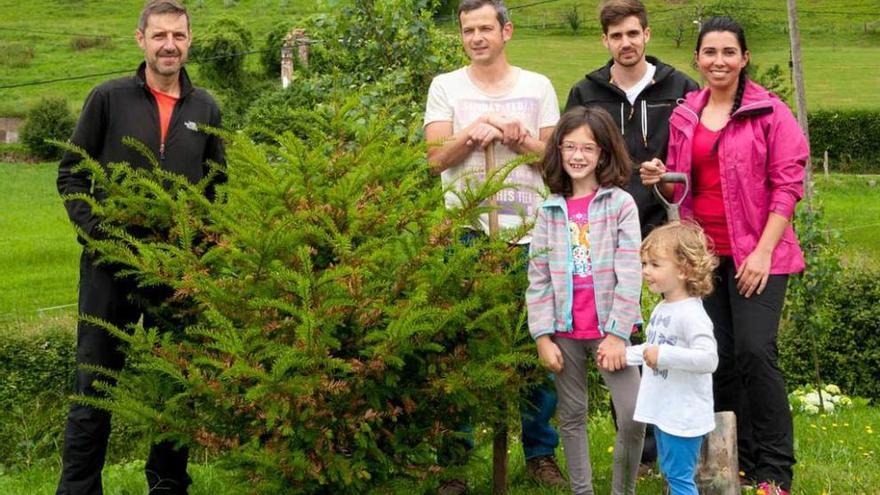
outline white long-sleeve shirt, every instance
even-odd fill
[[[674,302],[662,302],[655,307],[647,327],[647,342],[643,344],[627,348],[627,364],[632,365],[644,365],[643,354],[646,345],[658,345],[657,369],[644,368],[634,415],[634,420],[655,425],[665,433],[683,437],[694,437],[703,435],[715,429],[712,383],[712,372],[717,368],[718,358],[712,323],[699,298],[690,298]]]

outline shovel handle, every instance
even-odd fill
[[[495,236],[499,230],[499,221],[497,208],[497,202],[494,194],[487,202],[491,209],[488,215],[488,219],[490,235]],[[488,179],[495,171],[495,144],[493,140],[484,150],[485,160],[485,177]]]

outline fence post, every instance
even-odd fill
[[[294,67],[293,52],[294,45],[297,47],[297,59],[303,67],[308,67],[308,63],[310,43],[305,30],[300,28],[294,28],[285,36],[281,51],[281,71],[282,87],[287,88],[292,80]]]
[[[829,155],[828,150],[825,150],[824,153],[823,167],[824,171],[824,175],[826,179],[829,177]]]

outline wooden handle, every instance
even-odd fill
[[[494,195],[488,199],[488,205],[493,208],[489,213],[489,217],[488,219],[490,235],[495,236],[499,230],[499,221],[497,208],[497,201]],[[487,180],[495,171],[495,155],[494,151],[495,145],[493,141],[486,147],[484,152],[485,156],[485,176]]]

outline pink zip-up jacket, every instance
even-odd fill
[[[764,231],[770,211],[787,218],[792,218],[797,203],[802,197],[806,162],[809,155],[809,145],[790,109],[778,97],[752,81],[748,81],[743,96],[741,105],[721,132],[717,145],[722,193],[734,263],[737,268],[756,247]],[[670,135],[666,167],[668,171],[686,173],[691,179],[693,136],[702,111],[709,99],[709,88],[687,93],[683,103],[677,106],[670,118]],[[772,253],[770,274],[790,274],[802,271],[805,265],[803,255],[791,223]],[[693,217],[693,202],[690,194],[682,204],[681,217]],[[679,198],[683,191],[683,185],[676,185],[674,198]]]
[[[634,324],[641,321],[640,309],[641,269],[639,254],[641,239],[638,211],[634,200],[630,194],[618,187],[601,187],[589,205],[589,241],[599,330],[602,335],[609,333],[628,340]],[[529,331],[533,338],[555,333],[572,331],[572,302],[573,296],[571,235],[565,198],[554,193],[539,207],[536,223],[533,229],[528,270],[529,286],[526,295]]]

